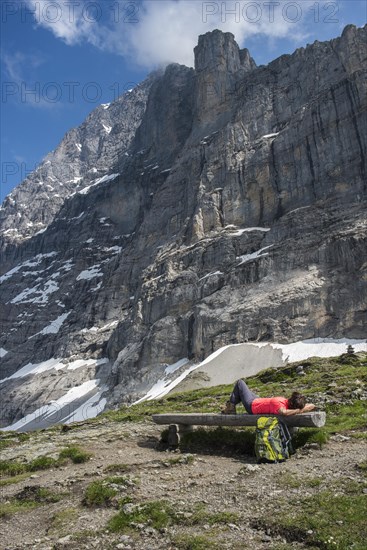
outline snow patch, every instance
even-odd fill
[[[82,148],[82,144],[78,143],[75,144],[75,145],[78,151],[81,152]]]
[[[103,251],[105,252],[109,252],[113,254],[120,254],[122,250],[122,247],[118,246],[114,246],[109,248],[104,248]]]
[[[239,236],[247,232],[252,232],[257,231],[266,232],[270,231],[270,228],[258,227],[247,227],[249,228],[244,228],[237,230],[236,229],[232,236]]]
[[[191,373],[195,370],[199,369],[205,365],[214,369],[213,378],[215,378],[215,369],[220,369],[223,373],[223,365],[220,361],[220,367],[216,360],[225,350],[230,349],[239,356],[239,360],[244,363],[244,368],[246,367],[245,360],[247,346],[251,347],[255,346],[259,348],[266,346],[281,350],[284,363],[306,360],[311,357],[334,357],[346,353],[348,345],[352,345],[356,353],[362,351],[367,352],[367,344],[366,340],[341,339],[315,338],[296,342],[289,344],[280,344],[272,342],[234,344],[225,346],[214,352],[198,365],[191,365],[175,379],[167,378],[167,375],[172,374],[179,368],[190,362],[188,359],[184,359],[166,368],[165,376],[157,381],[150,389],[145,396],[134,403],[136,404],[146,400],[150,400],[160,398],[167,394]],[[221,383],[232,383],[233,379]],[[272,365],[267,365],[262,368],[268,368]]]
[[[63,396],[57,400],[51,401],[46,405],[41,407],[13,424],[1,429],[8,432],[9,430],[20,431],[33,430],[59,423],[69,423],[90,418],[94,418],[104,410],[106,403],[106,399],[101,398],[103,392],[107,390],[107,387],[99,387],[100,379],[93,379],[71,389]]]
[[[283,359],[288,362],[294,362],[303,360],[313,356],[320,357],[334,357],[346,353],[348,345],[352,345],[356,352],[363,351],[367,351],[367,344],[365,340],[341,339],[316,338],[297,342],[290,344],[284,344],[271,343],[270,345],[275,349],[281,349],[283,354]]]
[[[0,358],[2,358],[9,352],[4,349],[4,348],[0,348]]]
[[[23,269],[27,267],[34,267],[39,265],[44,259],[53,257],[59,253],[55,252],[52,252],[47,254],[40,254],[29,260],[15,267],[0,277],[0,284],[8,279]],[[23,276],[27,273],[22,273]]]
[[[43,290],[39,288],[40,284],[30,289],[28,288],[26,289],[13,299],[10,303],[14,304],[19,303],[30,303],[41,304],[45,305],[48,301],[48,296],[53,293],[60,289],[57,283],[51,279],[45,283]],[[35,294],[37,295],[29,299],[30,296],[34,295]],[[60,275],[58,273],[53,276]]]
[[[29,363],[14,373],[9,377],[0,380],[0,384],[10,380],[21,378],[31,375],[36,375],[47,371],[54,370],[58,371],[61,370],[75,370],[84,367],[97,367],[108,362],[108,358],[103,358],[98,360],[94,359],[80,359],[67,363],[62,362],[62,358],[52,358],[37,364]]]
[[[77,184],[84,178],[80,176],[81,177],[75,177],[71,180],[66,181],[65,183],[72,183]]]
[[[102,183],[116,179],[120,174],[116,174],[106,175],[96,180],[95,182],[79,191],[78,193],[83,195],[87,194],[90,190],[92,188]]]
[[[111,133],[112,127],[110,126],[108,126],[102,123],[102,125],[105,131],[108,135]]]
[[[99,282],[97,286],[89,290],[90,292],[94,292],[99,291],[102,286],[102,282],[103,281]]]
[[[173,364],[166,367],[165,370],[165,374],[171,374],[189,362],[189,360],[190,359],[184,358]]]
[[[186,377],[189,373],[196,369],[198,365],[192,365],[181,374],[176,379],[172,380],[166,376],[168,374],[172,374],[182,366],[183,366],[189,362],[189,359],[185,358],[172,365],[168,366],[165,370],[165,374],[166,374],[164,378],[158,380],[147,393],[144,397],[143,397],[132,404],[137,404],[144,401],[149,400],[157,399],[162,397],[168,393]],[[180,362],[182,365],[178,366]]]
[[[29,338],[29,339],[41,334],[43,335],[50,334],[57,334],[59,331],[63,323],[67,318],[70,314],[72,312],[68,312],[63,314],[53,321],[41,331],[35,334]]]
[[[111,103],[107,103],[105,104],[101,104],[101,107],[106,110],[110,107]]]
[[[279,132],[274,133],[268,134],[262,136],[260,139],[270,139],[274,138],[279,135]]]
[[[206,275],[199,279],[199,282],[206,279],[211,277],[214,276],[219,275],[223,275],[223,272],[219,271],[215,271],[217,272],[213,272]]]
[[[100,270],[100,265],[98,264],[94,266],[93,266],[88,269],[81,272],[78,276],[76,280],[78,281],[81,280],[87,280],[103,276],[103,274]]]
[[[268,255],[268,252],[264,253],[262,252],[272,247],[274,245],[269,245],[255,252],[241,256],[236,258],[236,259],[241,261],[238,265],[237,263],[237,267],[242,265],[254,259],[260,258]]]

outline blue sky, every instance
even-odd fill
[[[100,104],[109,102],[144,79],[147,74],[156,67],[172,62],[193,65],[193,51],[198,35],[217,28],[232,32],[241,47],[247,47],[258,64],[265,64],[284,53],[291,53],[297,48],[317,40],[324,41],[338,36],[349,22],[363,27],[367,19],[367,0],[344,0],[328,1],[302,0],[210,1],[188,0],[1,0],[1,93],[1,201],[42,159],[47,153],[55,148],[69,129],[82,123],[86,116]]]

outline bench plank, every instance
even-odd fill
[[[241,414],[231,415],[203,413],[178,413],[156,414],[152,415],[153,421],[158,424],[176,424],[186,426],[200,425],[207,426],[256,426],[256,420],[262,416],[276,416],[289,427],[314,427],[319,428],[325,425],[326,419],[326,413],[322,411],[306,413],[297,415],[285,416],[268,414],[258,415]]]

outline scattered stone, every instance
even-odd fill
[[[61,538],[57,540],[57,543],[60,544],[65,544],[70,542],[72,538],[71,534]]]
[[[350,438],[349,436],[345,436],[341,434],[335,434],[331,436],[330,439],[334,441],[338,441],[342,442],[350,440]]]
[[[246,464],[239,470],[238,474],[244,474],[256,472],[262,469],[261,468],[259,465],[253,464]]]

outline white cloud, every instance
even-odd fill
[[[41,83],[37,78],[37,69],[45,63],[46,59],[44,55],[39,53],[35,53],[15,51],[9,52],[3,51],[1,55],[1,60],[3,65],[5,78],[3,82],[4,100],[18,101],[21,104],[37,108],[55,108],[55,103],[47,100],[42,96],[41,89]],[[15,160],[21,162],[25,160],[21,157],[17,158],[15,154]]]
[[[92,4],[84,0],[75,3],[73,11],[69,1],[27,0],[27,4],[34,14],[37,24],[47,29],[70,46],[80,43],[87,42],[100,49],[119,54],[131,60],[139,66],[150,68],[175,61],[192,67],[194,62],[193,49],[197,43],[198,36],[216,28],[233,33],[240,46],[244,47],[247,38],[257,35],[273,40],[279,38],[287,38],[293,40],[304,39],[307,35],[305,31],[313,0],[304,0],[297,2],[282,0],[275,2],[241,2],[223,1],[210,2],[191,0],[143,0],[134,4],[136,8],[129,13],[125,10],[133,5],[120,0],[112,4],[107,2],[93,3],[98,5],[100,11],[89,12],[86,8]]]
[[[28,8],[32,13],[37,24],[47,29],[51,30],[56,37],[61,39],[71,46],[86,40],[93,43],[93,27],[97,28],[97,22],[93,22],[92,14],[85,10],[85,0],[78,2],[71,2],[67,0],[52,1],[48,0],[26,0],[26,4]]]
[[[45,61],[43,56],[39,54],[26,54],[20,51],[16,51],[11,53],[6,52],[2,52],[1,59],[4,65],[6,77],[15,82],[20,82],[24,80],[26,74],[32,72],[44,63]]]

